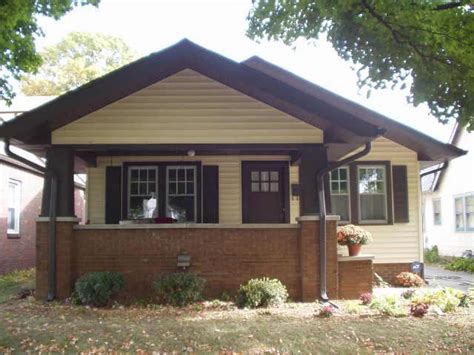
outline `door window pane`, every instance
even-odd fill
[[[251,192],[279,192],[279,171],[252,171],[250,174],[251,183],[250,184],[250,188]]]
[[[331,201],[332,213],[340,216],[340,220],[343,222],[347,222],[350,221],[350,206],[349,183],[349,178],[348,167],[342,167],[332,171],[330,175],[330,187]]]

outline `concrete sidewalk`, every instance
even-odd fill
[[[425,279],[428,283],[427,287],[450,287],[464,291],[466,291],[470,288],[474,288],[474,275],[464,272],[452,271],[446,270],[440,266],[430,265],[425,265]]]

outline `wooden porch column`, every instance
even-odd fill
[[[316,178],[317,172],[326,167],[327,161],[327,154],[325,146],[318,146],[316,147],[309,147],[301,150],[301,156],[299,162],[299,174],[300,196],[300,216],[304,216],[315,215],[319,213],[318,193],[317,189]],[[325,196],[329,196],[328,190]]]
[[[49,149],[46,156],[47,160],[46,166],[48,171],[44,179],[44,185],[42,201],[41,216],[48,217],[50,209],[50,197],[51,169],[55,174],[58,182],[57,191],[58,195],[56,213],[58,217],[70,217],[75,216],[74,207],[74,152],[72,148],[66,147],[54,147]]]

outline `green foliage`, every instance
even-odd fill
[[[124,287],[124,279],[122,274],[117,272],[92,272],[84,275],[77,280],[75,284],[75,290],[71,298],[75,303],[78,299],[81,304],[99,307],[108,305],[112,298],[114,296]]]
[[[356,301],[346,301],[345,305],[344,306],[345,311],[350,314],[360,314],[363,309],[363,306],[361,305]],[[365,305],[367,305],[367,303],[362,303]]]
[[[453,117],[470,130],[474,129],[474,38],[474,6],[471,0],[466,0],[447,2],[443,0],[382,0],[378,1],[364,0],[325,0],[313,1],[305,0],[293,1],[255,0],[249,15],[249,24],[248,35],[254,39],[281,40],[287,44],[292,44],[301,38],[314,41],[323,36],[332,44],[340,57],[357,65],[359,78],[358,85],[369,90],[388,87],[404,89],[409,84],[410,89],[407,100],[415,105],[427,103],[432,114],[443,123]]]
[[[18,80],[22,74],[32,72],[40,66],[41,62],[41,58],[36,50],[34,42],[35,38],[44,35],[37,22],[37,16],[51,17],[57,20],[77,6],[81,6],[89,4],[97,6],[100,0],[42,0],[36,1],[14,0],[5,0],[0,2],[0,100],[4,100],[10,102],[14,95],[12,86],[10,80],[14,79]]]
[[[122,39],[109,35],[97,33],[89,33],[73,32],[66,35],[58,44],[47,47],[41,52],[43,63],[36,74],[23,75],[21,79],[21,91],[27,95],[59,95],[67,91],[78,87],[88,82],[122,66],[132,61],[137,56]]]
[[[288,293],[286,287],[277,279],[262,278],[260,279],[250,279],[245,285],[241,285],[238,291],[236,304],[242,308],[255,308],[272,306],[284,303],[288,298]]]
[[[31,289],[34,285],[35,273],[35,269],[29,269],[25,270],[17,270],[0,276],[0,304],[5,301],[9,300],[20,291],[23,289]]]
[[[402,302],[401,302],[400,298],[395,295],[385,295],[387,296],[374,297],[370,305],[370,308],[375,310],[384,315],[391,316],[402,317],[407,315],[407,313],[403,306]]]
[[[450,262],[446,265],[445,266],[446,269],[453,271],[463,271],[471,273],[474,273],[474,258],[466,258],[458,257],[460,258],[456,258]]]
[[[430,249],[428,248],[424,250],[424,261],[428,263],[436,263],[440,262],[441,259],[439,255],[438,247],[435,245]]]
[[[202,294],[205,284],[205,280],[192,273],[184,272],[179,272],[166,275],[160,275],[155,281],[154,286],[159,302],[175,306],[182,307],[195,302],[199,301],[203,298]]]
[[[413,303],[423,303],[437,307],[440,311],[445,312],[453,312],[459,306],[464,295],[461,291],[452,288],[446,287],[446,288],[431,290],[427,290],[418,295],[413,298]]]

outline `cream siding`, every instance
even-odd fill
[[[52,137],[52,144],[141,144],[230,143],[322,143],[323,135],[321,130],[304,122],[191,70],[187,69],[96,111],[54,131]]]
[[[372,233],[374,241],[370,244],[363,247],[363,253],[375,255],[374,263],[401,263],[422,260],[422,243],[421,232],[420,209],[419,166],[416,152],[408,149],[394,142],[384,138],[379,138],[373,144],[371,152],[360,161],[379,161],[381,160],[390,161],[392,165],[407,165],[407,170],[409,205],[409,223],[396,223],[392,225],[362,226]],[[344,248],[340,248],[340,252],[346,255],[347,251],[345,246]]]
[[[208,165],[217,165],[219,168],[219,222],[225,224],[238,224],[242,223],[241,178],[241,163],[246,160],[285,161],[289,161],[289,156],[207,156],[185,157],[170,156],[166,157],[160,156],[137,156],[117,157],[102,157],[98,158],[97,167],[88,169],[88,218],[92,224],[99,224],[105,222],[105,171],[107,166],[121,166],[123,162],[166,161],[201,161],[203,166]],[[290,204],[290,213],[293,222],[299,211],[299,205],[293,201]],[[294,174],[295,170],[293,166],[290,170],[290,179],[295,180]]]

